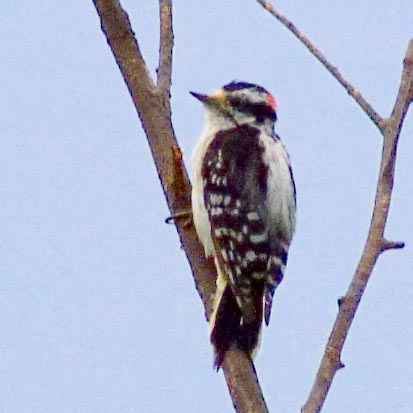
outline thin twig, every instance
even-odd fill
[[[169,99],[170,95],[172,65],[172,55],[174,38],[173,34],[172,15],[172,0],[159,0],[160,31],[159,56],[159,63],[157,73],[157,85],[161,92],[163,92]]]
[[[273,6],[268,2],[264,0],[255,0],[278,20],[294,35],[304,44],[307,48],[347,91],[359,105],[377,127],[381,129],[382,118],[380,116],[354,86],[343,77],[337,67],[333,66],[314,44],[303,34],[299,30],[294,23],[293,23],[283,15]]]
[[[389,241],[384,239],[383,242],[382,247],[382,251],[393,249],[401,249],[405,247],[405,243],[403,242],[399,242]]]
[[[159,65],[157,86],[155,86],[148,72],[137,41],[132,30],[128,16],[117,0],[92,0],[95,6],[101,21],[101,26],[127,86],[139,116],[149,144],[171,215],[191,209],[190,195],[191,187],[187,172],[183,163],[182,155],[175,136],[171,121],[170,103],[169,94],[171,77],[173,31],[172,33],[171,0],[160,0],[160,18],[161,32]],[[222,366],[235,410],[239,413],[268,413],[253,364],[243,351],[229,351]],[[193,273],[195,285],[204,305],[206,318],[209,318],[212,308],[212,298],[215,291],[216,270],[212,260],[207,260],[204,255],[204,251],[198,239],[193,225],[188,225],[186,220],[174,220],[182,246],[186,254]]]
[[[394,126],[397,130],[397,139],[400,133],[402,125],[413,96],[413,40],[410,40],[406,54],[403,64],[403,70],[401,82],[396,102],[393,109],[389,124]]]
[[[317,413],[321,410],[335,375],[342,364],[340,359],[342,350],[357,309],[379,255],[386,250],[403,248],[405,243],[388,241],[384,237],[384,230],[389,211],[394,179],[394,174],[398,140],[403,121],[409,106],[409,91],[413,84],[413,42],[411,39],[406,53],[400,87],[392,115],[385,123],[383,130],[383,150],[380,171],[377,186],[375,203],[372,220],[364,250],[355,273],[346,294],[339,302],[339,311],[331,333],[317,374],[310,394],[306,403],[302,409],[302,413]]]

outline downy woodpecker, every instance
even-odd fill
[[[219,370],[227,351],[234,345],[252,357],[259,344],[262,322],[269,323],[273,297],[276,288],[282,280],[287,261],[288,251],[295,227],[296,199],[295,187],[289,156],[274,128],[277,106],[274,98],[265,88],[250,83],[233,81],[211,95],[190,92],[193,96],[202,102],[206,111],[206,125],[193,153],[193,175],[192,208],[195,227],[199,238],[205,249],[205,255],[214,257],[218,275],[212,315],[210,319],[210,336],[214,351],[214,366]]]

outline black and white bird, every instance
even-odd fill
[[[289,247],[295,227],[296,193],[289,156],[279,137],[274,131],[277,105],[274,97],[263,87],[250,83],[233,81],[211,95],[190,92],[193,96],[202,102],[206,111],[206,125],[193,153],[193,175],[192,208],[194,223],[199,238],[205,249],[205,255],[214,257],[218,275],[216,292],[213,304],[213,313],[210,319],[210,337],[214,352],[214,366],[219,370],[227,351],[234,345],[252,357],[258,348],[263,320],[269,325],[273,296],[276,288],[283,278]]]

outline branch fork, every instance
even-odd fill
[[[342,350],[357,309],[379,255],[385,251],[392,249],[402,249],[405,243],[389,241],[383,237],[385,225],[387,220],[394,180],[394,174],[398,140],[405,116],[412,100],[413,88],[413,40],[410,40],[404,61],[402,75],[399,90],[391,117],[384,120],[373,107],[341,74],[313,44],[298,30],[296,26],[274,8],[269,2],[262,0],[255,0],[260,4],[298,38],[307,48],[347,91],[376,126],[379,130],[383,137],[383,148],[381,164],[376,191],[376,198],[369,232],[364,250],[352,280],[348,288],[346,295],[338,300],[339,311],[328,341],[310,394],[302,409],[302,413],[316,413],[320,412],[337,371],[344,366],[340,360]]]
[[[377,185],[375,205],[366,245],[352,280],[345,296],[339,299],[339,311],[327,344],[314,384],[307,401],[302,409],[303,413],[320,412],[336,372],[344,366],[341,361],[341,352],[356,311],[378,257],[384,251],[403,248],[405,243],[386,240],[383,236],[391,199],[398,140],[405,116],[413,99],[413,39],[409,43],[404,61],[400,87],[391,117],[384,120],[354,86],[344,78],[338,70],[295,25],[265,0],[256,0],[297,38],[346,90],[379,130],[383,137],[382,161]],[[171,122],[170,92],[171,82],[173,43],[172,0],[159,0],[160,42],[156,85],[149,73],[137,40],[134,35],[128,16],[117,0],[93,0],[101,22],[101,26],[127,86],[146,135],[172,217],[179,211],[189,211],[191,207],[190,199],[191,187]],[[252,361],[242,352],[235,349],[228,352],[223,363],[223,370],[235,410],[239,413],[268,413]],[[196,288],[203,302],[207,320],[212,312],[211,299],[215,290],[215,268],[212,260],[207,260],[192,225],[185,225],[184,220],[174,219],[176,228],[193,273]]]

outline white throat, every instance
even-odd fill
[[[219,131],[229,129],[243,125],[248,125],[260,129],[263,133],[270,134],[274,134],[274,122],[267,118],[263,123],[259,123],[254,116],[236,112],[225,114],[213,109],[206,107],[206,122],[204,131],[204,135],[214,134]]]

